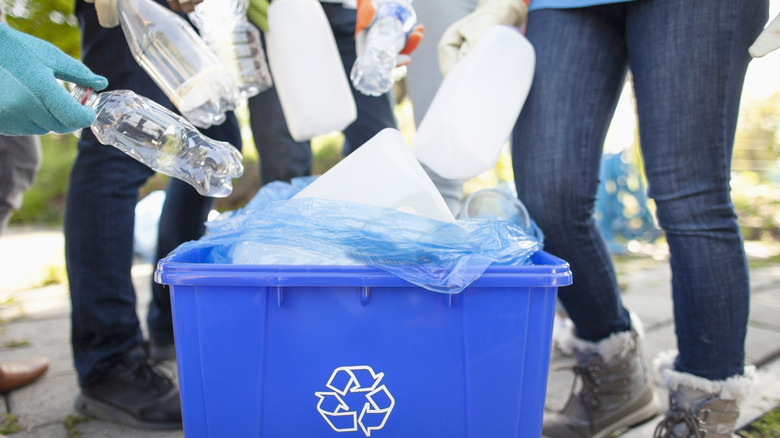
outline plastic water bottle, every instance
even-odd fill
[[[238,86],[242,98],[248,98],[268,89],[273,85],[258,29],[249,23],[246,16],[249,0],[206,0],[196,5],[194,11],[188,15],[200,32],[200,36],[227,69]]]
[[[515,27],[496,25],[489,28],[465,57],[456,64],[442,82],[415,135],[412,148],[420,162],[442,177],[449,179],[470,179],[494,167],[497,162],[503,147],[509,137],[530,90],[535,68],[535,51],[528,41]]]
[[[334,131],[341,131],[357,119],[357,112],[351,88],[336,43],[334,35],[320,2],[316,0],[273,0],[268,9],[269,31],[265,33],[269,66],[272,72],[275,86],[290,133],[296,141],[304,141],[316,136]]]
[[[232,191],[232,179],[243,175],[242,154],[229,143],[214,140],[203,135],[185,119],[151,100],[128,90],[118,90],[96,93],[90,88],[76,86],[71,92],[72,96],[84,105],[90,106],[96,110],[97,116],[90,128],[100,142],[117,148],[156,171],[182,180],[195,187],[202,196],[227,197]]]
[[[119,19],[133,56],[171,100],[181,113],[196,126],[204,128],[220,124],[225,121],[225,112],[234,109],[239,96],[239,91],[230,74],[189,24],[183,18],[161,5],[151,0],[118,0]]]
[[[531,232],[531,220],[528,212],[525,206],[514,194],[504,190],[493,188],[485,188],[477,191],[471,194],[465,199],[457,216],[458,219],[493,219],[511,222],[519,226],[526,232]]]
[[[356,60],[351,71],[350,78],[355,88],[362,93],[367,95],[378,96],[391,90],[394,84],[393,71],[396,65],[396,58],[404,47],[410,33],[416,24],[416,15],[410,1],[402,0],[384,0],[379,5],[373,22],[367,31],[363,52]]]

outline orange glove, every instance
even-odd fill
[[[357,17],[355,33],[356,42],[358,57],[363,51],[367,29],[371,26],[376,14],[377,8],[382,2],[391,0],[357,0]],[[411,60],[409,55],[417,48],[423,37],[424,29],[424,25],[416,25],[409,34],[404,47],[401,51],[396,61],[397,65],[407,65]]]

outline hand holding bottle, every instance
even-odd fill
[[[95,110],[83,107],[74,101],[57,79],[65,80],[101,90],[107,86],[107,81],[104,77],[94,74],[86,66],[60,50],[52,44],[10,28],[6,24],[0,23],[0,103],[0,133],[11,135],[40,135],[51,131],[61,133],[69,132],[90,125],[95,118]]]
[[[356,39],[357,52],[358,56],[351,71],[351,80],[356,89],[366,95],[378,96],[391,90],[394,83],[393,71],[396,66],[406,64],[410,60],[409,53],[416,48],[422,37],[423,28],[416,23],[416,15],[410,0],[379,0],[378,8],[374,8],[374,4],[367,0],[362,2],[363,5],[359,13],[358,29],[365,25],[360,20],[366,20],[368,16],[372,16],[370,24],[365,30],[359,30]],[[373,11],[367,15],[366,10]]]
[[[377,10],[379,5],[388,0],[357,0],[357,17],[355,34],[356,38],[357,53],[360,55],[363,51],[367,35],[367,31],[376,18]],[[404,65],[410,62],[410,54],[419,46],[424,34],[424,25],[416,25],[412,23],[413,28],[407,30],[407,36],[406,41],[396,60],[396,65]],[[411,0],[407,1],[411,4]]]
[[[119,18],[117,8],[117,0],[84,0],[88,3],[94,3],[98,18],[99,24],[103,27],[108,28],[112,28],[119,25]],[[193,12],[195,4],[196,5],[204,0],[168,0],[167,2],[170,8],[175,11],[188,12]]]
[[[445,31],[438,44],[439,63],[442,74],[447,75],[455,63],[462,59],[475,44],[488,28],[494,25],[510,25],[520,28],[527,17],[527,0],[479,0],[473,12],[449,26]]]
[[[179,11],[181,12],[188,13],[193,11],[195,5],[202,2],[204,0],[168,0],[168,4],[171,9],[175,11]]]

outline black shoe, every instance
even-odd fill
[[[83,387],[75,403],[76,410],[83,414],[107,421],[124,424],[141,429],[159,430],[182,429],[181,407],[179,393],[170,379],[162,375],[148,363],[143,348],[139,346],[125,352],[110,371],[95,384],[88,387]]]
[[[176,354],[175,345],[173,339],[160,339],[150,338],[147,343],[146,346],[148,350],[148,354],[149,358],[155,361],[164,361],[174,359],[176,358]]]

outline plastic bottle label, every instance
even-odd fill
[[[376,15],[376,19],[382,18],[390,16],[396,18],[405,27],[404,31],[407,39],[412,30],[412,26],[407,26],[413,18],[410,10],[403,5],[395,2],[387,1],[380,6]]]

